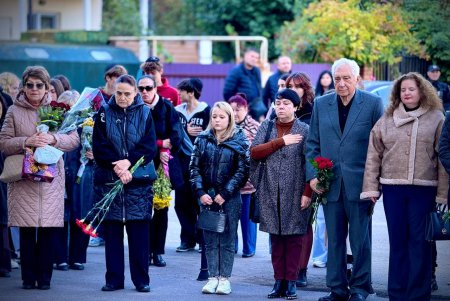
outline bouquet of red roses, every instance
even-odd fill
[[[311,219],[311,223],[315,222],[317,215],[317,211],[320,204],[326,204],[327,200],[326,199],[326,195],[329,189],[331,181],[334,175],[332,171],[333,163],[330,159],[318,156],[314,159],[310,159],[310,162],[314,168],[316,172],[318,181],[317,188],[325,190],[322,194],[318,194],[316,200],[311,205],[313,209],[313,218]]]

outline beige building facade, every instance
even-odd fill
[[[102,10],[103,0],[2,0],[0,6],[1,6],[0,15],[0,41],[15,41],[20,40],[21,33],[31,30],[45,30],[51,29],[58,30],[83,30],[96,31],[101,30]]]

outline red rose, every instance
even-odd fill
[[[51,101],[50,104],[51,107],[55,108],[59,106],[59,104],[55,101]]]

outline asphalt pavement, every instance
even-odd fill
[[[21,289],[21,283],[20,270],[13,270],[10,278],[0,278],[0,301],[21,301],[34,300],[38,301],[59,300],[67,301],[94,300],[156,300],[160,301],[171,300],[189,301],[200,300],[265,300],[268,293],[271,289],[274,282],[268,244],[268,234],[258,231],[257,249],[255,256],[250,258],[241,258],[241,247],[235,257],[233,272],[231,279],[232,292],[229,296],[209,295],[201,294],[201,289],[205,282],[196,281],[200,266],[200,254],[196,251],[181,253],[175,251],[179,243],[179,224],[173,206],[169,209],[169,228],[167,237],[166,254],[163,256],[168,265],[162,268],[150,266],[151,293],[138,293],[131,282],[128,265],[126,261],[125,289],[112,292],[104,292],[100,290],[104,283],[105,266],[104,261],[104,247],[89,247],[87,262],[83,271],[54,271],[50,290],[27,290]],[[374,212],[373,221],[373,256],[372,275],[375,294],[368,297],[367,301],[387,300],[387,279],[389,247],[386,225],[382,202],[378,202]],[[438,263],[437,278],[439,289],[433,293],[432,300],[450,300],[450,263],[450,241],[438,242]],[[311,262],[308,271],[308,287],[297,290],[298,300],[311,301],[317,301],[319,297],[327,294],[328,290],[325,284],[326,268],[313,268]]]

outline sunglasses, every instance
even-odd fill
[[[153,56],[149,57],[146,61],[147,62],[159,62],[160,60],[158,57]]]
[[[45,86],[45,84],[43,83],[35,83],[37,84],[31,83],[26,83],[25,85],[27,89],[31,89],[30,90],[36,87],[39,90],[43,89]]]
[[[138,86],[138,90],[141,92],[143,92],[145,90],[148,92],[152,91],[154,88],[153,86]]]

